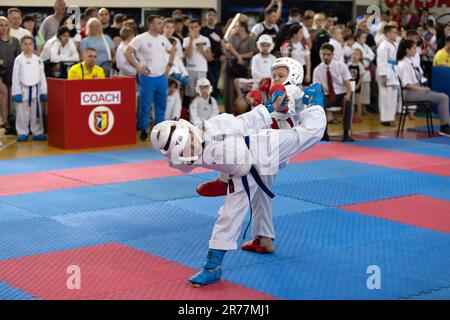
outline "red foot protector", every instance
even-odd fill
[[[419,195],[415,195],[406,197],[370,202],[339,207],[345,210],[403,223],[446,233],[450,233],[450,201]]]
[[[226,196],[227,194],[227,184],[222,181],[218,178],[217,179],[204,183],[200,185],[196,188],[197,193],[202,196],[209,197]]]
[[[242,250],[249,251],[251,251],[259,253],[272,253],[264,246],[260,245],[260,239],[256,238],[252,240],[246,242],[241,245]]]
[[[186,280],[198,271],[120,244],[113,243],[65,251],[61,251],[9,260],[0,261],[0,280],[20,289],[41,299],[177,299],[181,300],[196,299],[273,299],[273,297],[223,280],[217,284],[198,289],[192,288]],[[80,275],[78,283],[75,279],[75,275]]]

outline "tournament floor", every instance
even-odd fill
[[[424,133],[423,120],[417,120],[401,139],[394,138],[394,130],[376,127],[354,130],[357,142],[344,144],[337,141],[320,143],[311,149],[294,157],[288,166],[280,171],[274,186],[273,214],[276,231],[276,252],[272,254],[259,254],[235,250],[227,253],[223,264],[223,280],[218,284],[202,288],[192,288],[186,281],[202,265],[213,225],[224,198],[204,198],[197,196],[195,189],[198,184],[216,177],[217,173],[198,169],[187,175],[168,167],[166,161],[145,143],[130,147],[65,152],[50,148],[44,143],[15,144],[12,140],[2,139],[0,167],[0,299],[296,299],[450,299],[450,139],[438,136],[430,138]],[[368,289],[373,265],[379,268],[380,289]],[[70,287],[73,266],[79,267],[80,275],[80,289]]]

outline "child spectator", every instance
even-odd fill
[[[360,100],[361,85],[362,81],[365,71],[364,66],[362,63],[362,53],[360,49],[354,49],[352,55],[351,60],[348,64],[348,66],[352,79],[355,83],[355,102],[357,109],[357,115],[353,118],[353,122],[361,122],[363,113],[363,107]]]
[[[178,87],[178,83],[175,79],[169,78],[168,92],[166,112],[165,113],[165,120],[179,120],[181,113],[181,102],[180,93]]]
[[[196,88],[195,88],[198,95],[192,102],[190,105],[190,122],[194,124],[202,120],[207,120],[219,114],[219,109],[215,98],[211,96],[212,91],[212,87],[208,79],[202,78],[197,81]]]

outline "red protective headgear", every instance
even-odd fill
[[[247,93],[248,98],[249,97],[252,97],[254,102],[252,106],[255,107],[263,103],[261,102],[263,101],[261,93],[257,90],[251,90],[251,91]]]
[[[270,89],[271,83],[271,79],[269,78],[264,78],[260,81],[259,86],[259,90],[262,91],[266,92]]]

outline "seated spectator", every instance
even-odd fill
[[[69,70],[68,76],[68,80],[80,80],[97,79],[101,79],[105,78],[105,74],[103,69],[96,65],[97,58],[97,54],[96,49],[92,48],[87,48],[85,51],[84,58],[82,62],[74,65]]]
[[[433,60],[433,66],[443,66],[450,67],[450,36],[446,37],[446,42],[444,47],[438,51],[436,53]]]
[[[352,78],[347,65],[342,62],[333,59],[333,55],[334,47],[327,43],[322,45],[321,51],[323,62],[316,67],[313,72],[313,83],[319,82],[322,86],[325,97],[325,109],[334,106],[341,106],[344,110],[344,114],[343,127],[344,131],[343,142],[348,142],[355,141],[351,138],[350,133],[352,118],[352,108],[350,105],[351,97],[352,93],[350,81]],[[329,137],[326,129],[322,140],[329,141]]]
[[[404,99],[406,102],[427,101],[437,104],[439,117],[441,126],[438,133],[441,135],[450,137],[449,114],[449,97],[444,93],[442,93],[431,91],[429,87],[421,85],[421,81],[420,75],[414,67],[413,63],[413,59],[416,54],[416,43],[411,40],[402,40],[399,46],[397,54],[398,66],[398,71],[401,84],[404,89]]]
[[[61,27],[56,35],[50,39],[45,45],[40,56],[46,67],[46,75],[59,78],[67,78],[67,68],[80,60],[79,55],[74,42],[70,37],[70,33],[69,29],[65,27]]]
[[[117,49],[116,55],[117,67],[119,70],[119,76],[128,76],[135,77],[137,73],[136,69],[129,63],[125,56],[125,50],[127,46],[132,40],[134,37],[134,32],[131,28],[127,27],[123,27],[120,31],[120,36],[122,40],[120,44]]]
[[[87,37],[82,40],[80,45],[82,58],[87,48],[92,48],[96,49],[97,55],[97,64],[103,68],[107,77],[111,76],[112,72],[112,66],[115,54],[115,46],[111,38],[107,35],[103,34],[102,27],[100,21],[96,18],[91,18],[87,24]]]
[[[290,29],[290,34],[288,40],[284,42],[281,46],[280,50],[281,56],[286,57],[290,57],[298,61],[302,64],[304,71],[304,77],[303,84],[309,84],[311,81],[311,63],[310,50],[305,40],[304,35],[304,31],[307,29],[301,26],[303,25],[295,24]]]

